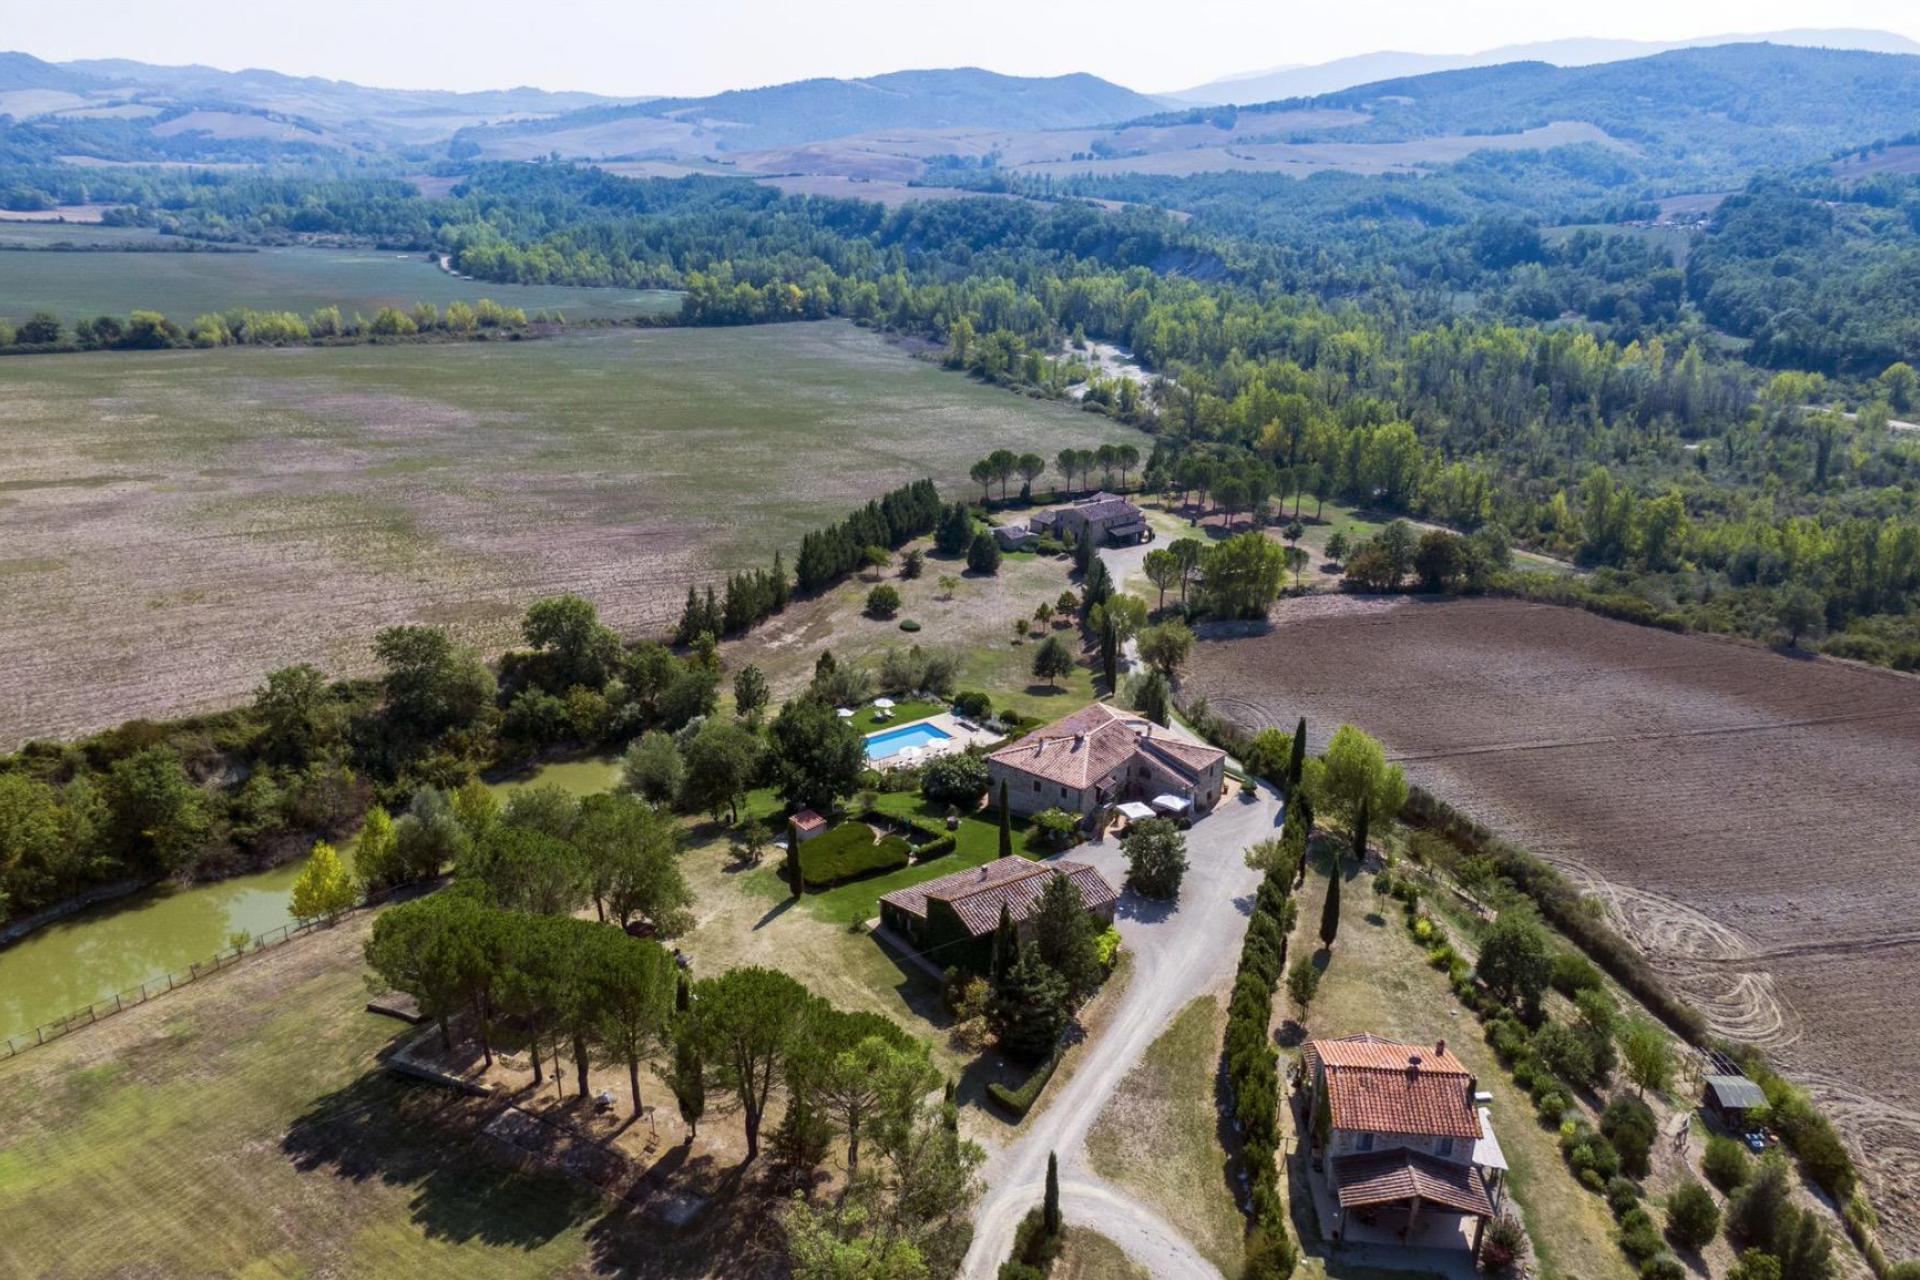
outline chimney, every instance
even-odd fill
[[[1085,737],[1084,733],[1076,733],[1074,737],[1073,744],[1074,749],[1078,750],[1084,745]]]
[[[1470,1076],[1466,1092],[1466,1101],[1467,1109],[1471,1112],[1475,1109],[1478,1093],[1477,1076]]]
[[[1409,1057],[1407,1071],[1409,1082],[1417,1080],[1422,1059],[1420,1055],[1414,1054]]]
[[[1444,1058],[1447,1051],[1447,1043],[1445,1038],[1437,1039],[1435,1053],[1437,1059]]]

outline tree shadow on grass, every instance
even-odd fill
[[[490,1160],[472,1145],[483,1105],[433,1086],[401,1080],[381,1072],[369,1072],[346,1087],[319,1098],[291,1124],[280,1145],[300,1173],[328,1173],[352,1183],[378,1182],[408,1190],[411,1221],[430,1239],[533,1250],[593,1218],[605,1207],[602,1197],[562,1176],[524,1173]]]
[[[791,909],[799,900],[789,893],[759,918],[752,927],[757,930],[770,924]]]
[[[716,1165],[708,1154],[690,1154],[680,1148],[666,1154],[623,1202],[587,1228],[591,1274],[650,1280],[680,1280],[720,1273],[748,1278],[784,1273],[784,1251],[779,1247],[780,1233],[770,1225],[784,1201],[770,1193],[758,1166]],[[706,1204],[691,1221],[677,1228],[662,1220],[661,1194],[683,1189],[708,1198]]]

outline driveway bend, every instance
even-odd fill
[[[1042,1198],[1048,1152],[1057,1153],[1061,1166],[1063,1216],[1107,1235],[1157,1277],[1217,1277],[1219,1272],[1155,1211],[1094,1175],[1085,1157],[1084,1141],[1107,1102],[1153,1042],[1192,999],[1225,984],[1236,962],[1259,875],[1244,865],[1243,850],[1276,834],[1283,811],[1278,795],[1264,787],[1252,799],[1228,798],[1188,833],[1189,866],[1178,901],[1167,905],[1124,894],[1116,918],[1126,948],[1132,953],[1133,977],[1101,1035],[1081,1048],[1072,1075],[1043,1094],[1044,1108],[1020,1135],[991,1158],[982,1174],[989,1188],[976,1210],[974,1238],[963,1269],[965,1276],[989,1280],[1008,1255],[1019,1219]],[[1116,839],[1079,846],[1068,856],[1096,866],[1116,884],[1124,882],[1125,867]]]

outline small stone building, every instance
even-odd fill
[[[1077,888],[1089,914],[1103,925],[1112,923],[1119,893],[1093,866],[1064,860],[1038,864],[1019,857],[1008,857],[884,895],[879,900],[882,925],[926,955],[935,965],[982,971],[990,964],[992,940],[1004,907],[1025,940],[1030,936],[1029,918],[1049,882],[1056,877],[1067,877]]]

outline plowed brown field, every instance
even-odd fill
[[[1509,601],[1396,601],[1317,597],[1282,606],[1264,633],[1212,636],[1199,645],[1185,689],[1247,729],[1290,725],[1304,713],[1316,748],[1344,721],[1376,734],[1415,781],[1560,866],[1600,898],[1615,922],[1726,1035],[1762,1044],[1830,1109],[1864,1167],[1896,1256],[1920,1249],[1920,879],[1912,864],[1920,802],[1920,679],[1643,628],[1564,608]]]

